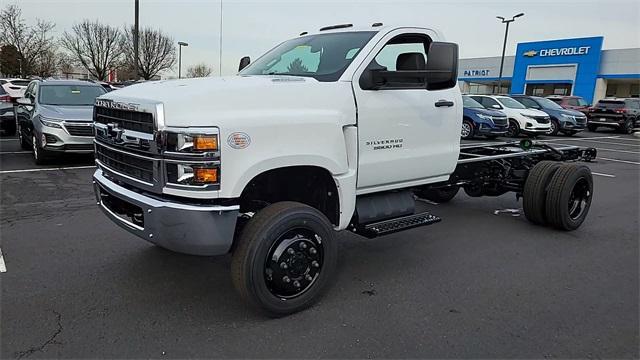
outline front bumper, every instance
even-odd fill
[[[480,123],[476,130],[476,134],[479,135],[503,135],[507,134],[508,126],[496,126],[498,125],[493,126],[488,124],[482,123]]]
[[[212,205],[190,205],[149,196],[142,193],[136,192],[119,185],[104,176],[101,169],[97,169],[93,176],[94,189],[97,203],[103,212],[113,221],[121,227],[133,234],[161,247],[174,251],[187,254],[208,256],[224,254],[228,252],[232,244],[235,227],[239,211],[239,205],[228,206]]]
[[[38,133],[45,134],[47,141],[43,144],[43,148],[48,151],[55,152],[87,153],[91,153],[94,151],[93,136],[75,136],[70,134],[64,129],[60,128],[56,128],[40,125]],[[41,134],[38,140],[42,143]]]

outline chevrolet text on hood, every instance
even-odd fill
[[[462,184],[472,196],[495,195],[511,191],[522,194],[527,174],[542,160],[575,160],[595,157],[595,150],[564,146],[558,149],[515,143],[461,149],[459,139],[463,115],[462,98],[457,83],[458,45],[444,42],[441,33],[429,28],[408,26],[392,27],[379,24],[357,29],[350,24],[334,25],[283,42],[252,63],[243,57],[238,76],[147,82],[111,92],[95,101],[94,114],[96,170],[93,177],[96,202],[106,216],[131,233],[154,244],[181,253],[211,256],[232,252],[231,272],[234,285],[245,301],[276,317],[308,308],[329,285],[336,267],[338,246],[335,230],[348,230],[371,238],[439,222],[440,218],[428,212],[416,212],[414,194],[441,203],[452,199]],[[584,177],[570,220],[565,210],[540,223],[570,230],[577,228],[585,218],[591,199],[591,176],[586,166],[558,165],[557,170],[572,176],[561,176],[563,187],[574,188],[567,182]],[[553,198],[547,207],[566,209],[566,202]],[[540,204],[532,210],[525,204],[526,214],[539,216]],[[458,163],[465,163],[464,171],[458,170]]]

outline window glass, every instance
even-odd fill
[[[343,32],[304,36],[286,41],[265,54],[240,72],[240,75],[284,75],[312,77],[320,81],[337,81],[360,50],[371,38],[376,32]]]
[[[578,100],[575,98],[570,98],[568,99],[567,100],[567,104],[571,106],[579,106]]]
[[[378,55],[375,57],[375,61],[382,66],[386,67],[388,71],[396,71],[396,63],[399,55],[406,53],[418,53],[422,54],[426,62],[425,44],[421,42],[417,43],[407,43],[389,44],[385,45]]]
[[[27,98],[31,98],[33,99],[35,83],[32,83],[28,85],[26,90],[25,91],[25,95],[23,95]]]
[[[463,107],[470,108],[483,108],[482,104],[472,98],[468,96],[463,96]]]
[[[105,90],[100,86],[68,85],[44,85],[40,87],[39,98],[39,103],[46,105],[86,106],[93,105],[97,97],[105,93]]]
[[[580,98],[578,98],[577,101],[578,101],[578,105],[581,106],[588,106],[588,104],[584,99]]]
[[[540,109],[540,105],[538,104],[533,100],[529,98],[526,98],[518,97],[514,99],[524,105],[525,107],[530,108]]]
[[[563,109],[561,106],[554,102],[546,98],[536,98],[535,100],[541,107],[549,109],[561,110]]]
[[[505,107],[515,109],[525,109],[525,106],[523,105],[519,102],[511,98],[507,97],[498,97],[499,100]]]
[[[500,104],[495,100],[491,98],[487,97],[483,97],[482,100],[482,105],[486,107],[487,108],[492,108],[494,104],[500,106]]]

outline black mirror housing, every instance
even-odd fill
[[[239,64],[239,68],[238,71],[241,71],[250,64],[250,60],[251,61],[249,56],[246,56],[242,57]]]
[[[426,68],[427,76],[427,90],[440,90],[452,88],[457,85],[458,65],[458,45],[454,43],[440,42],[431,42],[427,58]]]

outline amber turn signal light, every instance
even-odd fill
[[[194,179],[196,183],[200,183],[209,184],[218,182],[218,168],[193,168]]]
[[[216,135],[204,135],[200,136],[195,136],[193,139],[193,149],[195,150],[202,151],[206,150],[211,151],[216,151],[218,148],[218,140]]]

